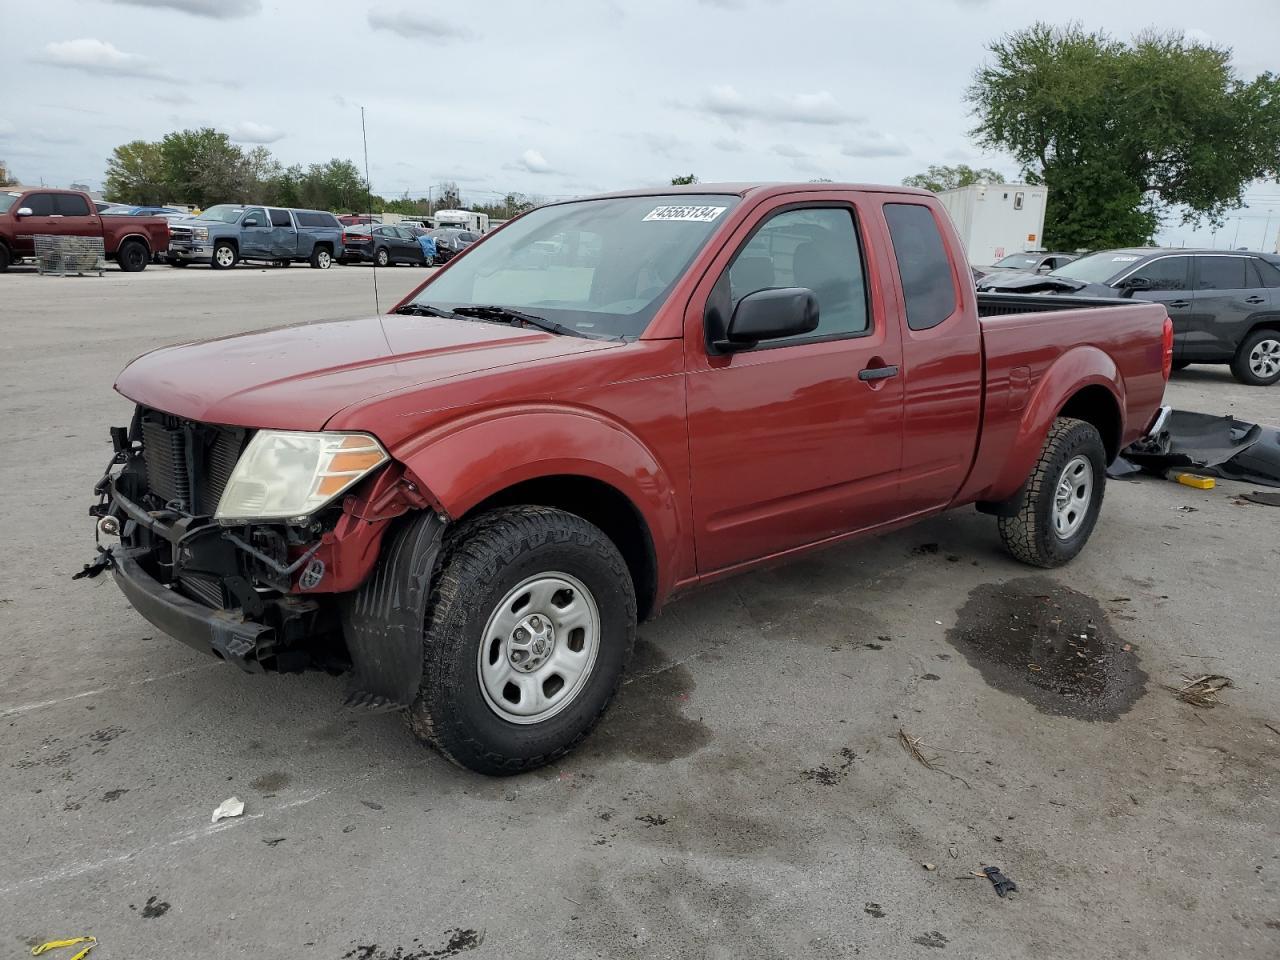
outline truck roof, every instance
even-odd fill
[[[720,194],[744,197],[763,194],[768,195],[791,193],[823,191],[854,191],[892,193],[932,198],[935,194],[913,187],[850,183],[765,181],[761,182],[731,182],[645,187],[587,196],[578,199],[598,199],[622,197],[685,194],[695,195]]]

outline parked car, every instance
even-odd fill
[[[333,214],[322,211],[234,204],[221,204],[210,207],[197,216],[173,223],[167,263],[177,267],[185,267],[192,263],[208,263],[215,269],[229,269],[241,260],[277,262],[286,265],[295,262],[308,262],[313,268],[326,269],[342,254],[342,228]]]
[[[252,672],[351,662],[350,703],[406,711],[413,731],[458,764],[490,774],[510,774],[556,760],[585,738],[618,688],[641,620],[654,615],[675,592],[970,503],[995,516],[1007,550],[1028,564],[1052,568],[1077,556],[1099,520],[1108,463],[1123,447],[1159,428],[1172,353],[1172,324],[1159,303],[975,294],[959,240],[935,195],[907,188],[804,184],[653,189],[544,206],[525,214],[428,279],[386,316],[270,330],[155,350],[130,363],[115,388],[137,406],[130,426],[111,429],[116,458],[94,493],[101,549],[84,576],[109,568],[131,604],[161,631]],[[523,251],[551,238],[585,251],[574,268],[529,266]]]
[[[1195,363],[1229,364],[1236,379],[1247,385],[1269,385],[1280,382],[1280,256],[1255,252],[1145,248],[1106,251],[1086,256],[1047,274],[980,280],[978,289],[1025,293],[1041,291],[1091,297],[1121,297],[1162,303],[1174,322],[1176,368]]]
[[[1079,258],[1074,254],[1058,252],[1037,252],[1033,251],[1006,256],[993,264],[972,268],[977,278],[1003,276],[1007,274],[1036,273],[1047,273]]]
[[[344,228],[343,238],[344,252],[340,262],[347,264],[370,262],[382,267],[398,264],[426,265],[424,255],[415,233],[407,227],[381,225],[363,226],[358,225]]]
[[[448,263],[455,256],[480,239],[480,235],[471,231],[453,228],[440,227],[432,229],[428,234],[435,239],[437,251],[436,264]]]
[[[159,216],[171,220],[177,218],[187,218],[191,216],[190,211],[168,207],[159,207],[137,206],[129,209],[129,215],[136,216]]]
[[[0,272],[6,270],[11,262],[35,255],[34,237],[38,235],[102,237],[106,258],[117,262],[123,272],[143,271],[155,252],[165,250],[169,241],[169,225],[165,220],[153,217],[121,217],[100,214],[88,194],[76,191],[41,188],[27,191],[0,191]]]
[[[380,222],[371,215],[353,214],[337,216],[337,220],[344,226],[367,225],[375,224]]]
[[[131,215],[134,208],[129,205],[98,201],[94,204],[97,211],[100,215]]]

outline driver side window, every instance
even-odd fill
[[[1174,291],[1190,289],[1189,272],[1190,258],[1185,256],[1174,256],[1159,259],[1151,262],[1138,269],[1132,276],[1150,281],[1149,291]]]
[[[845,207],[834,208],[803,208],[780,212],[764,223],[737,254],[720,281],[729,283],[730,315],[744,296],[765,289],[800,287],[811,289],[818,299],[819,321],[816,331],[796,337],[769,341],[768,348],[811,340],[859,335],[870,331],[861,253],[852,212]]]
[[[242,226],[256,226],[260,227],[268,225],[267,217],[264,209],[255,207],[247,209],[242,220]]]

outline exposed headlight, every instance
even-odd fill
[[[194,227],[192,231],[193,238],[197,240],[208,240],[209,235],[208,228],[204,227]]]
[[[259,430],[239,458],[220,500],[214,518],[219,520],[295,519],[307,516],[330,502],[389,459],[387,453],[376,439],[366,434],[299,432]]]

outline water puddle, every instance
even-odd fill
[[[1041,575],[998,584],[983,584],[973,590],[946,637],[991,686],[1027,700],[1041,712],[1078,719],[1111,721],[1125,713],[1144,692],[1147,674],[1140,668],[1136,652],[1115,632],[1106,613],[1094,599]]]

